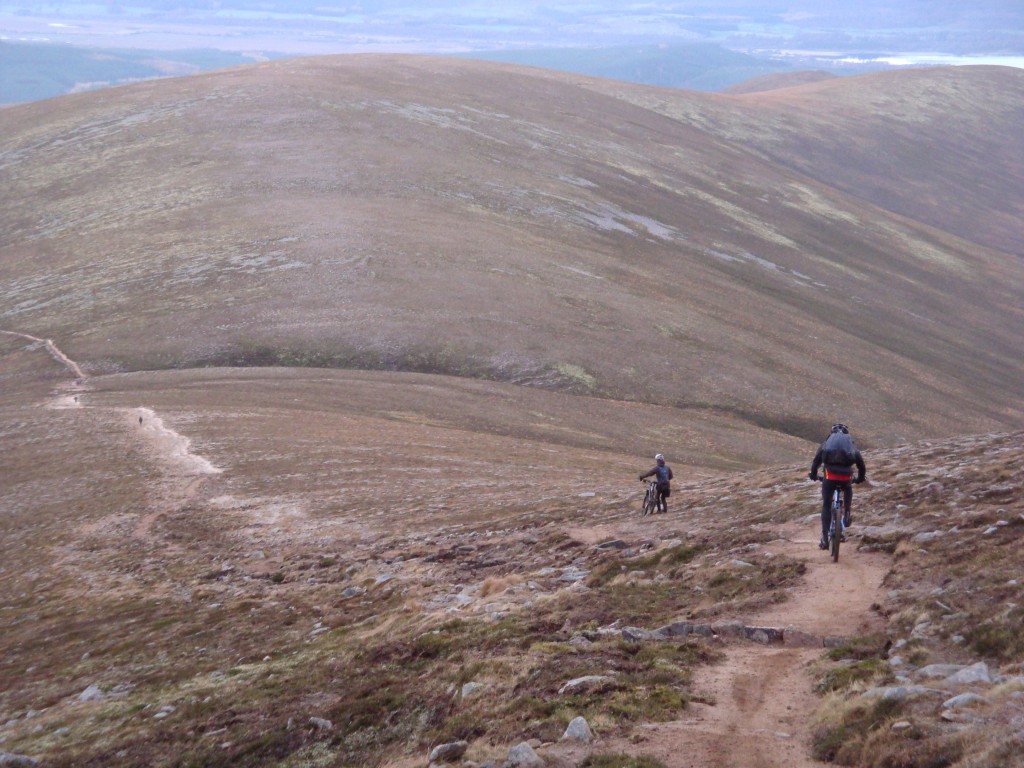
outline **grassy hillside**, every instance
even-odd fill
[[[91,372],[231,364],[341,367],[455,374],[720,414],[803,437],[816,437],[820,424],[842,417],[876,441],[1019,424],[1023,374],[1018,322],[1022,280],[1005,214],[1020,202],[1019,116],[1023,75],[1002,69],[893,73],[736,97],[656,89],[496,64],[432,58],[355,56],[287,61],[85,94],[3,110],[0,282],[3,327],[55,339]],[[863,192],[865,159],[879,145],[893,148],[876,172],[877,201]],[[934,146],[950,147],[939,175],[922,161]],[[961,210],[944,229],[937,212],[954,199]],[[911,104],[900,93],[930,94]]]
[[[1021,204],[1017,150],[1021,75],[997,69],[921,72],[810,84],[742,95],[697,94],[464,60],[363,56],[289,61],[86,93],[0,110],[0,751],[51,766],[420,767],[435,744],[465,739],[470,760],[502,762],[512,746],[531,739],[551,766],[676,768],[684,758],[808,767],[814,757],[852,766],[1003,768],[1020,754],[1021,626],[1019,567],[1022,360],[1020,256],[1004,213]],[[817,550],[819,491],[805,476],[815,443],[833,417],[852,422],[868,465],[869,484],[857,486],[854,527],[837,565]],[[669,514],[640,518],[637,476],[661,450],[677,471]],[[572,718],[584,715],[599,741],[576,750],[559,739]],[[873,189],[860,167],[877,147],[897,146]],[[930,145],[949,150],[940,176],[921,157]],[[1004,207],[989,207],[976,179],[993,179]],[[969,215],[941,219],[941,200],[955,200]]]
[[[1019,704],[1019,585],[1013,565],[1022,509],[1008,481],[1021,460],[1020,435],[990,435],[867,452],[871,485],[857,487],[855,525],[838,566],[815,548],[818,501],[802,460],[756,471],[696,472],[681,461],[670,515],[641,518],[630,431],[614,434],[616,419],[644,424],[645,408],[633,407],[631,420],[608,401],[584,401],[558,393],[496,395],[490,386],[466,381],[457,400],[436,376],[265,371],[181,371],[96,377],[68,390],[42,350],[4,343],[5,386],[0,398],[3,535],[0,539],[0,748],[54,766],[416,766],[439,743],[465,738],[473,760],[501,759],[510,745],[534,738],[551,752],[570,718],[583,715],[602,738],[592,750],[645,756],[672,747],[651,735],[659,722],[678,735],[729,704],[699,682],[742,650],[744,680],[782,652],[730,637],[732,625],[788,627],[830,635],[866,617],[831,613],[835,593],[874,600],[872,630],[843,636],[826,657],[822,648],[794,651],[802,677],[812,671],[822,697],[820,712],[787,711],[769,685],[774,718],[791,718],[793,748],[861,767],[886,759],[904,765],[1005,766]],[[867,692],[939,664],[981,662],[1003,677],[953,733],[932,698],[873,704]],[[716,626],[715,634],[638,641],[623,634],[624,627],[652,630],[677,622]],[[848,581],[865,560],[883,564],[884,583],[861,595]],[[592,674],[609,678],[594,687],[564,692],[567,681]],[[788,614],[816,583],[824,592],[804,614]],[[751,738],[762,752],[774,748],[759,730]],[[573,419],[585,420],[594,434],[583,434]]]

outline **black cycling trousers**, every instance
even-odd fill
[[[822,494],[823,502],[821,516],[823,537],[827,538],[831,523],[831,509],[833,493],[837,487],[842,489],[844,500],[844,506],[845,512],[849,513],[851,508],[853,491],[852,486],[852,480],[843,481],[824,479],[822,483]]]
[[[659,509],[667,509],[667,500],[671,493],[670,486],[659,486],[657,488],[657,505]]]

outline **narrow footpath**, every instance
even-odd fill
[[[148,539],[153,522],[159,515],[187,504],[197,496],[204,480],[223,471],[205,458],[192,452],[190,439],[166,426],[161,417],[149,408],[107,408],[103,409],[119,414],[133,436],[142,443],[146,451],[161,468],[164,474],[174,480],[169,497],[161,501],[158,510],[144,516],[137,527],[136,536]],[[51,340],[19,332],[0,330],[2,334],[18,337],[44,346],[52,358],[75,377],[69,395],[66,381],[57,386],[55,399],[47,403],[46,407],[57,409],[81,408],[87,404],[86,384],[89,376],[78,363],[69,357]]]
[[[820,638],[830,636],[855,636],[882,630],[884,622],[870,607],[881,600],[882,581],[891,564],[887,554],[857,552],[851,544],[835,563],[816,547],[816,526],[800,522],[784,527],[784,540],[765,546],[767,551],[807,562],[804,583],[792,590],[788,601],[742,619],[750,626],[793,628],[800,631],[785,633],[797,639],[791,644],[769,646],[742,640],[730,640],[723,646],[727,658],[721,663],[700,669],[693,688],[714,704],[691,703],[684,718],[673,722],[643,724],[626,737],[601,744],[602,751],[652,756],[671,768],[807,768],[823,765],[811,759],[810,742],[815,713],[821,699],[814,693],[813,664],[823,656]]]
[[[83,371],[77,363],[66,356],[56,345],[51,339],[44,339],[27,334],[12,331],[0,330],[4,334],[24,338],[36,343],[44,344],[50,355],[59,363],[67,368],[75,377],[77,382],[84,382],[89,376]]]

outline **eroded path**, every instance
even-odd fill
[[[172,479],[172,490],[155,511],[143,516],[136,529],[136,536],[147,539],[153,522],[159,515],[188,503],[197,496],[205,478],[223,471],[205,458],[192,452],[190,439],[165,425],[163,419],[150,408],[106,408],[123,420],[133,438],[141,443],[145,451],[160,468],[165,476]],[[36,344],[42,344],[53,359],[68,370],[75,378],[70,394],[65,384],[58,386],[55,398],[47,403],[46,407],[57,409],[81,408],[85,403],[86,395],[82,389],[90,377],[78,363],[69,357],[51,340],[19,332],[0,330],[0,333],[25,339]]]
[[[813,690],[812,666],[822,655],[822,647],[764,646],[737,640],[724,645],[726,657],[722,663],[700,669],[693,687],[715,704],[692,703],[683,719],[674,722],[644,724],[626,737],[601,745],[603,750],[656,757],[669,768],[804,768],[821,765],[810,757],[810,734],[819,700]],[[769,551],[804,561],[808,565],[803,584],[791,591],[789,601],[742,618],[748,625],[794,627],[816,637],[861,635],[883,628],[883,621],[870,607],[881,600],[882,581],[889,568],[888,555],[858,552],[849,545],[836,565],[816,546],[817,529],[813,523],[785,525],[784,538],[765,547]]]
[[[79,381],[83,381],[88,378],[87,374],[83,371],[77,363],[66,356],[56,345],[51,339],[44,339],[27,334],[12,331],[0,330],[0,333],[23,338],[38,343],[44,344],[49,354],[59,363],[67,368]]]

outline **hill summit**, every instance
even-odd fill
[[[879,442],[1022,423],[1021,238],[1024,72],[986,67],[890,72],[733,96],[646,87],[500,64],[440,58],[371,55],[298,59],[68,96],[0,111],[3,205],[0,214],[0,293],[4,328],[54,338],[91,372],[224,365],[286,365],[434,372],[656,404],[809,438],[819,423],[842,417]]]

